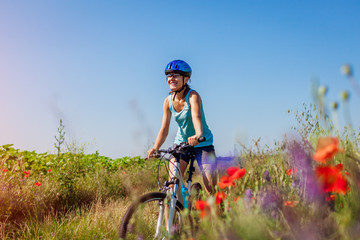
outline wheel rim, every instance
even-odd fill
[[[167,235],[165,217],[163,219],[158,236],[155,235],[158,217],[159,216],[160,204],[163,204],[163,198],[153,198],[138,204],[129,221],[126,228],[127,230],[126,239],[160,239]],[[178,208],[176,208],[174,223],[172,229],[170,229],[170,233],[175,234],[180,233],[182,220],[181,215]]]

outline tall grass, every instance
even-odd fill
[[[59,225],[70,224],[67,219],[74,217],[81,213],[87,215],[88,221],[93,216],[97,216],[99,207],[110,208],[106,205],[114,206],[118,204],[120,209],[124,208],[124,202],[150,190],[156,190],[156,177],[153,173],[157,170],[156,162],[146,161],[138,157],[117,159],[111,159],[94,154],[81,154],[61,153],[57,155],[47,154],[36,154],[35,152],[21,151],[9,145],[0,146],[0,238],[16,239],[20,238],[27,239],[31,236],[35,240],[41,233],[44,239],[47,235],[42,234],[46,225],[53,224],[55,228]],[[160,179],[166,179],[165,169],[160,170]],[[82,219],[74,219],[71,221],[82,222]],[[119,210],[112,209],[113,213]],[[148,177],[139,178],[140,175]],[[117,220],[115,224],[121,222]],[[118,231],[114,227],[114,232]]]

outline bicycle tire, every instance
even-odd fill
[[[156,225],[158,213],[160,208],[159,205],[162,200],[163,203],[166,197],[166,193],[158,192],[151,192],[142,196],[130,205],[123,218],[120,226],[119,233],[119,237],[122,239],[154,239],[156,229]],[[178,200],[176,203],[176,217],[180,219],[180,229],[183,222],[180,213],[184,208],[182,204]],[[166,224],[163,220],[163,229],[166,229]],[[175,225],[175,230],[177,232],[181,231],[178,229],[176,229],[178,226]],[[192,222],[190,219],[191,226],[192,228]],[[189,217],[191,219],[190,214]]]

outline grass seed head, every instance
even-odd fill
[[[340,94],[341,99],[345,101],[348,101],[350,96],[349,92],[344,90],[344,92],[343,90]]]
[[[328,88],[325,86],[320,86],[318,89],[318,94],[322,96],[325,96],[328,91]]]
[[[352,77],[353,73],[352,67],[348,64],[344,64],[341,68],[341,72],[348,77]]]
[[[334,102],[331,103],[331,107],[333,110],[337,110],[338,108],[338,103],[334,101]]]

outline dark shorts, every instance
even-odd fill
[[[216,168],[216,159],[215,150],[213,145],[209,145],[209,146],[200,147],[196,148],[195,146],[195,158],[200,169],[203,170],[203,164],[209,165],[211,166],[211,170],[215,170]],[[188,156],[182,155],[179,157],[186,162],[189,163],[190,160]]]

